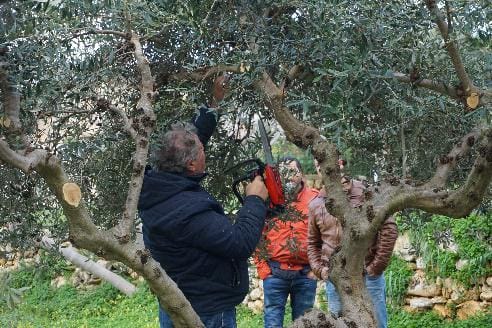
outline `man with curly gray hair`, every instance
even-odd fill
[[[221,205],[199,184],[206,175],[204,147],[211,136],[217,123],[216,111],[203,105],[192,122],[196,130],[186,124],[175,125],[161,137],[159,148],[154,153],[154,168],[146,172],[139,202],[139,212],[143,222],[143,232],[145,245],[167,273],[178,285],[207,328],[224,327],[236,327],[235,306],[241,303],[248,291],[249,284],[247,259],[253,252],[260,238],[266,214],[265,199],[269,196],[261,177],[257,177],[246,188],[246,197],[234,224],[226,217]],[[214,84],[214,99],[219,102],[223,96],[223,79],[219,77]],[[160,327],[173,327],[170,316],[159,306]]]

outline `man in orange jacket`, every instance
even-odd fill
[[[317,285],[316,278],[310,268],[307,254],[308,212],[308,205],[318,194],[318,190],[307,187],[300,163],[295,157],[285,157],[279,163],[279,169],[284,185],[284,190],[288,203],[286,211],[281,217],[276,217],[267,222],[264,229],[262,238],[263,246],[260,246],[254,259],[257,266],[259,278],[263,279],[264,299],[264,328],[282,327],[286,302],[289,295],[291,300],[292,318],[294,320],[313,307]]]

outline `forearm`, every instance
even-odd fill
[[[389,263],[398,234],[396,223],[390,218],[385,222],[380,230],[379,237],[377,242],[377,246],[374,258],[366,267],[367,272],[371,275],[379,275],[383,273]]]
[[[322,241],[320,232],[318,226],[316,225],[316,221],[314,217],[309,217],[308,224],[308,237],[307,252],[310,265],[313,272],[318,278],[322,279],[322,274],[323,264],[321,259],[321,255]]]

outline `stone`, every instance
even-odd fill
[[[466,260],[460,259],[456,262],[455,266],[458,271],[460,271],[464,269],[469,263],[469,260]]]
[[[441,287],[436,283],[430,283],[426,281],[425,273],[421,270],[417,270],[414,275],[411,279],[408,290],[407,289],[407,294],[413,296],[428,297],[432,297],[441,295]]]
[[[110,270],[112,265],[110,264],[112,263],[103,259],[98,259],[96,263],[99,265],[100,265],[108,270]]]
[[[469,300],[479,301],[480,299],[480,288],[477,286],[470,289],[466,290],[465,291],[464,296],[464,300],[468,301]]]
[[[35,254],[35,251],[33,250],[27,250],[29,251],[25,251],[23,255],[24,258],[33,258]]]
[[[263,304],[262,302],[257,300],[258,301],[249,302],[247,306],[252,312],[256,314],[260,314],[262,312],[263,308]]]
[[[418,270],[422,270],[425,269],[425,264],[422,258],[420,257],[416,259],[416,265]]]
[[[33,258],[26,258],[22,260],[24,265],[31,265],[35,263],[35,259]]]
[[[5,266],[5,265],[7,261],[5,258],[0,258],[0,266]]]
[[[67,284],[66,278],[62,276],[59,276],[55,278],[50,282],[50,284],[52,287],[59,288]]]
[[[492,287],[492,277],[487,277],[486,280],[486,284],[491,287]]]
[[[98,277],[94,276],[90,276],[92,277],[87,281],[87,284],[92,285],[99,285],[102,281],[102,279]]]
[[[483,287],[482,285],[482,290],[480,294],[480,299],[484,301],[488,301],[488,302],[492,301],[492,287],[488,286],[489,285],[484,285]]]
[[[89,273],[81,270],[80,268],[76,268],[76,269],[72,275],[71,280],[72,284],[76,287],[80,286],[87,283],[91,277]]]
[[[263,292],[258,288],[254,288],[249,294],[249,296],[250,300],[254,301],[262,298]]]
[[[436,296],[438,297],[433,297],[431,300],[432,303],[435,304],[445,304],[447,303],[447,299],[441,296]]]
[[[452,313],[451,309],[447,306],[442,304],[435,304],[433,307],[433,311],[437,313],[440,317],[445,318],[450,318],[452,317]]]
[[[458,290],[453,290],[451,294],[450,299],[455,303],[459,304],[465,301],[465,295],[464,291]]]
[[[416,308],[412,307],[408,305],[405,305],[403,308],[403,309],[405,312],[413,314],[416,313],[420,312],[425,311],[424,309]]]
[[[443,279],[441,277],[437,277],[436,280],[436,284],[440,287],[444,286],[443,285]]]
[[[255,313],[259,314],[263,312],[263,301],[259,300],[256,300],[254,303],[254,307],[256,312]]]
[[[13,252],[13,248],[12,248],[11,244],[7,244],[3,249],[4,252],[7,253],[11,253]]]
[[[458,253],[458,245],[452,240],[452,236],[451,239],[441,242],[438,243],[438,248],[441,250],[450,252],[456,254]]]
[[[394,249],[394,253],[400,257],[404,260],[408,262],[412,262],[416,260],[416,252],[414,248],[412,247],[408,233],[399,236],[396,241]]]
[[[485,309],[486,304],[481,303],[476,301],[468,301],[458,305],[457,316],[460,320],[463,320],[473,316],[477,314]]]
[[[443,280],[442,294],[443,296],[450,299],[455,303],[460,303],[464,301],[465,301],[466,297],[465,292],[466,291],[464,286],[460,283],[451,278],[447,278]]]
[[[429,309],[433,307],[433,303],[432,303],[431,299],[422,297],[418,297],[414,298],[410,298],[409,301],[409,306],[413,308],[422,309]]]

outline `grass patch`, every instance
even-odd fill
[[[55,290],[45,283],[34,286],[26,295],[22,304],[13,310],[9,310],[5,307],[0,307],[0,326],[5,327],[121,327],[156,327],[158,321],[157,316],[157,307],[155,299],[150,292],[145,284],[140,286],[135,296],[130,298],[123,295],[111,285],[103,283],[100,287],[87,291],[81,291],[67,285]]]
[[[0,304],[0,327],[15,328],[47,327],[64,328],[86,327],[150,328],[158,327],[158,313],[156,300],[145,283],[139,285],[137,293],[132,297],[126,297],[109,284],[103,283],[98,287],[91,290],[79,290],[71,286],[66,286],[56,289],[50,286],[50,281],[53,277],[54,272],[41,272],[34,267],[24,268],[12,273],[12,287],[17,288],[26,286],[31,288],[24,293],[23,303],[13,309],[9,309],[5,303]],[[389,312],[389,328],[410,328],[414,327],[439,328],[459,328],[492,327],[492,313],[488,313],[468,320],[460,321],[444,321],[432,313],[416,315],[392,309]],[[238,328],[258,328],[263,327],[263,314],[255,315],[245,305],[239,305],[237,309]],[[291,321],[290,307],[287,305],[284,326],[288,326]]]

